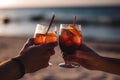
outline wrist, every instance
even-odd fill
[[[24,66],[25,73],[29,73],[28,72],[27,68],[28,70],[27,64],[23,56],[19,56],[15,58],[19,59],[23,64]]]
[[[26,58],[23,56],[18,56],[17,58],[21,60],[21,61],[24,65],[25,73],[30,73],[30,67],[29,63],[30,63],[27,58]]]
[[[12,58],[11,60],[18,66],[19,72],[19,76],[16,78],[18,79],[24,76],[25,72],[25,68],[23,63],[20,59],[16,57],[17,58]]]
[[[108,67],[105,66],[110,64],[108,62],[106,59],[106,58],[101,56],[98,61],[98,66],[97,64],[96,70],[98,70],[103,71],[107,69]]]

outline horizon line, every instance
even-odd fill
[[[120,7],[120,5],[84,5],[80,6],[41,6],[43,7],[39,6],[32,6],[18,7],[8,7],[0,8],[1,9],[28,9],[31,8],[29,9],[34,8],[32,9],[37,8],[78,8],[79,7],[83,8],[87,8],[91,7],[89,8],[96,7]]]

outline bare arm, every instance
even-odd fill
[[[54,47],[57,46],[57,42],[54,42],[42,45],[33,45],[33,39],[30,40],[30,41],[26,43],[26,44],[20,52],[20,53],[16,58],[20,60],[22,61],[20,62],[22,62],[25,69],[25,71],[23,72],[27,73],[31,73],[36,71],[47,67],[48,65],[49,67],[48,61],[49,63],[50,56],[51,56],[55,53],[54,51]],[[0,80],[15,80],[21,77],[21,69],[19,64],[12,60],[7,60],[9,61],[6,61],[2,63],[0,63]]]
[[[102,61],[101,59],[102,63],[101,61],[102,64],[99,64],[97,68],[99,69],[97,70],[99,70],[111,73],[120,75],[120,59],[116,59],[112,58],[102,57]]]
[[[0,80],[15,80],[20,77],[20,70],[18,64],[17,64],[13,61],[12,60],[8,60],[0,64]]]
[[[86,45],[82,44],[79,49],[80,50],[77,50],[71,60],[77,62],[84,67],[91,70],[97,70],[111,73],[120,75],[120,59],[109,58],[107,57],[103,57],[99,55],[94,51],[88,47]],[[62,57],[65,58],[65,57],[66,56]]]

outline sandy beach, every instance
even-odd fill
[[[70,69],[62,68],[57,65],[62,62],[63,62],[63,60],[61,56],[59,47],[58,46],[55,48],[56,54],[53,56],[52,56],[50,61],[53,65],[45,69],[40,70],[34,73],[27,74],[22,78],[19,80],[120,80],[120,76],[104,72],[100,71],[94,71],[88,70],[84,68],[81,66],[80,68]],[[0,37],[0,62],[4,61],[5,60],[9,59],[18,55],[21,48],[28,38],[24,37]],[[118,58],[120,59],[120,42],[100,42],[94,41],[96,42],[88,41],[84,41],[87,45],[95,50],[99,54],[103,56],[109,57]]]

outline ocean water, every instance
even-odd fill
[[[31,36],[31,38],[34,34],[35,28],[37,24],[49,24],[50,18],[51,20],[52,12],[56,13],[55,14],[55,20],[53,24],[57,26],[58,32],[59,30],[59,25],[62,23],[72,23],[73,21],[73,17],[76,16],[77,16],[77,24],[81,24],[82,26],[82,31],[84,40],[85,39],[98,40],[115,41],[120,41],[120,6],[114,7],[108,6],[110,7],[71,7],[53,8],[32,8],[14,9],[1,9],[0,12],[0,36]],[[4,22],[5,19],[7,19],[7,22]],[[114,23],[111,23],[115,21],[118,21]]]

